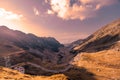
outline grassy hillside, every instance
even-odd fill
[[[68,80],[66,76],[62,74],[52,75],[54,76],[32,76],[24,74],[21,74],[21,73],[14,70],[9,69],[1,67],[0,68],[0,80]]]
[[[78,55],[80,56],[76,56],[76,60],[72,63],[75,65],[79,67],[83,67],[89,71],[90,72],[94,74],[93,76],[97,79],[94,80],[120,80],[120,51],[112,49],[110,50],[106,50],[94,53],[83,53]]]
[[[87,72],[91,73],[91,75],[84,74],[84,71],[83,73],[85,77],[82,79],[81,80],[120,80],[120,19],[119,19],[103,27],[91,35],[82,42],[82,43],[75,47],[74,48],[71,52],[74,53],[78,54],[77,55],[74,59],[72,63],[75,66],[79,68],[83,67]],[[82,72],[77,70],[75,71],[74,69],[74,73]],[[75,79],[76,80],[79,78]],[[71,74],[72,76],[72,73]],[[91,78],[92,76],[92,79]]]

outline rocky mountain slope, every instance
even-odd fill
[[[111,23],[100,29],[94,33],[86,39],[85,40],[85,41],[74,48],[71,52],[78,54],[74,58],[72,62],[73,65],[78,67],[80,67],[78,68],[83,67],[88,71],[92,73],[91,77],[95,77],[94,78],[93,80],[120,80],[120,19],[118,20],[117,20]],[[87,77],[89,77],[88,75]]]
[[[71,56],[67,58],[65,58],[71,54],[67,53],[70,51],[64,51],[64,46],[58,42],[55,38],[49,37],[38,37],[32,34],[27,34],[20,31],[14,30],[12,30],[4,26],[0,26],[0,66],[6,66],[6,61],[5,57],[9,56],[9,66],[12,66],[21,63],[30,62],[38,65],[44,67],[42,68],[52,69],[50,70],[54,69],[63,68],[63,67],[68,65],[68,62],[71,58]],[[32,73],[31,69],[33,69],[31,65],[26,64],[21,66],[26,67],[27,65],[26,72],[26,73],[37,74],[42,73],[38,71],[33,71]],[[58,66],[59,64],[60,66],[60,67]],[[37,68],[35,69],[40,69],[38,68]],[[53,65],[55,66],[52,66]],[[44,71],[43,72],[44,74]]]
[[[84,42],[80,44],[73,49],[73,52],[78,52],[76,53],[81,52],[95,52],[107,49],[111,49],[110,48],[114,46],[112,45],[117,45],[118,48],[120,47],[119,44],[116,44],[116,42],[120,40],[120,20],[117,20],[113,22],[100,29],[91,35],[85,40],[84,41]]]
[[[4,26],[0,26],[0,40],[3,40],[1,41],[0,42],[7,41],[10,43],[11,43],[15,46],[16,46],[25,50],[36,49],[41,52],[45,50],[46,49],[56,52],[55,51],[57,52],[59,47],[63,46],[54,38],[50,37],[38,37],[33,34],[26,34],[20,31],[14,30],[12,30]]]

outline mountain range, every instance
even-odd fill
[[[5,41],[9,41],[8,42],[13,44],[15,46],[23,49],[24,50],[36,49],[40,51],[41,52],[45,50],[43,49],[48,49],[52,51],[57,52],[59,47],[64,46],[58,42],[55,38],[49,37],[38,37],[33,34],[30,33],[28,34],[22,32],[17,30],[13,30],[8,28],[5,26],[0,26],[0,39],[5,42]]]
[[[11,63],[11,66],[21,66],[25,68],[25,73],[33,75],[41,75],[39,80],[46,77],[42,77],[44,76],[48,76],[47,79],[48,80],[98,80],[120,80],[120,19],[117,20],[112,22],[113,23],[108,24],[86,38],[84,39],[80,39],[66,46],[63,46],[65,45],[59,43],[55,38],[49,37],[38,37],[32,34],[27,34],[20,31],[8,29],[7,27],[3,26],[0,27],[0,53],[1,57],[0,59],[0,63],[1,67],[6,65],[6,61],[2,59],[6,56],[9,56],[10,58],[9,62]],[[7,71],[6,67],[1,69],[1,71],[5,69]],[[22,77],[22,80],[28,80],[24,78],[26,77]],[[33,77],[29,76],[29,80]],[[8,76],[7,75],[3,73],[2,75]],[[0,78],[5,78],[1,76],[0,74]],[[18,74],[19,77],[22,74]],[[55,76],[53,77],[51,79],[51,76]],[[36,77],[33,79],[36,80]],[[14,70],[13,73],[15,73]]]
[[[36,64],[44,68],[41,68],[45,70],[47,69],[45,68],[49,69],[53,69],[62,68],[68,65],[69,60],[70,60],[73,55],[69,54],[69,51],[65,48],[63,44],[59,43],[55,38],[51,37],[38,37],[33,34],[29,33],[27,34],[17,30],[13,30],[8,28],[5,26],[0,26],[0,65],[2,66],[6,66],[6,60],[3,58],[9,56],[10,60],[9,61],[9,66],[12,66],[17,64],[22,63],[28,62]],[[29,65],[30,64],[24,64],[26,65],[21,65],[25,67],[26,71],[26,73],[31,74],[42,74],[40,73],[42,72],[34,71],[29,70],[34,68]],[[38,70],[40,69],[35,67],[34,69],[39,69]],[[67,58],[65,57],[70,56]],[[27,65],[27,69],[26,67]],[[53,65],[55,66],[52,66]],[[44,71],[43,72],[44,74]]]

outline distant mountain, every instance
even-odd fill
[[[67,50],[65,50],[64,46],[58,42],[55,38],[51,37],[38,37],[33,34],[27,34],[17,30],[13,30],[8,28],[5,26],[0,26],[0,66],[10,66],[8,67],[14,66],[18,64],[25,64],[23,65],[18,65],[24,67],[26,71],[25,73],[37,75],[45,74],[47,75],[49,71],[50,68],[50,72],[53,68],[53,70],[57,70],[62,68],[68,65],[69,60],[70,60],[73,55],[69,54],[69,51]],[[32,65],[26,64],[26,62],[30,62],[31,63],[39,66],[40,68],[37,67]],[[9,62],[6,63],[6,61],[9,61]],[[44,71],[45,70],[47,70],[48,72]],[[6,59],[7,56],[7,60]],[[42,68],[43,70],[41,70]],[[9,57],[9,60],[8,59]]]
[[[49,37],[38,37],[33,34],[27,34],[17,30],[12,30],[4,26],[0,26],[0,43],[4,44],[3,43],[3,42],[5,43],[7,42],[12,44],[9,45],[10,44],[6,44],[7,48],[8,46],[11,47],[10,46],[12,47],[11,48],[14,46],[11,46],[11,45],[13,45],[22,49],[25,50],[29,50],[34,49],[39,51],[42,52],[46,49],[56,52],[60,51],[59,50],[59,47],[64,46],[58,42],[55,38]]]
[[[66,45],[67,48],[71,49],[77,46],[83,42],[84,40],[85,39],[81,39],[74,41],[71,43]]]
[[[77,53],[80,52],[94,52],[103,50],[115,47],[116,44],[116,48],[119,48],[120,47],[120,43],[117,42],[120,41],[120,19],[118,20],[117,20],[103,27],[94,33],[84,40],[82,44],[78,44],[78,46],[74,47],[73,52]]]

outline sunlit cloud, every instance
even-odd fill
[[[46,2],[50,4],[51,8],[51,10],[48,10],[48,14],[55,13],[53,14],[57,14],[57,16],[61,18],[66,20],[73,19],[78,19],[83,20],[87,18],[95,17],[97,15],[96,12],[102,8],[116,3],[117,2],[119,1],[117,0],[103,0],[105,1],[99,0],[49,0],[49,3],[48,0]]]
[[[22,15],[21,15],[14,13],[10,11],[5,10],[4,8],[0,8],[0,18],[4,20],[19,20],[24,16]]]
[[[4,25],[12,29],[17,29],[15,28],[20,29],[21,24],[21,20],[22,22],[24,20],[24,16],[20,14],[15,13],[11,11],[9,11],[3,8],[0,8],[0,25]]]
[[[33,11],[36,16],[39,16],[40,14],[39,10],[35,7],[33,7]]]
[[[53,14],[55,13],[51,10],[49,10],[48,9],[47,14]]]

